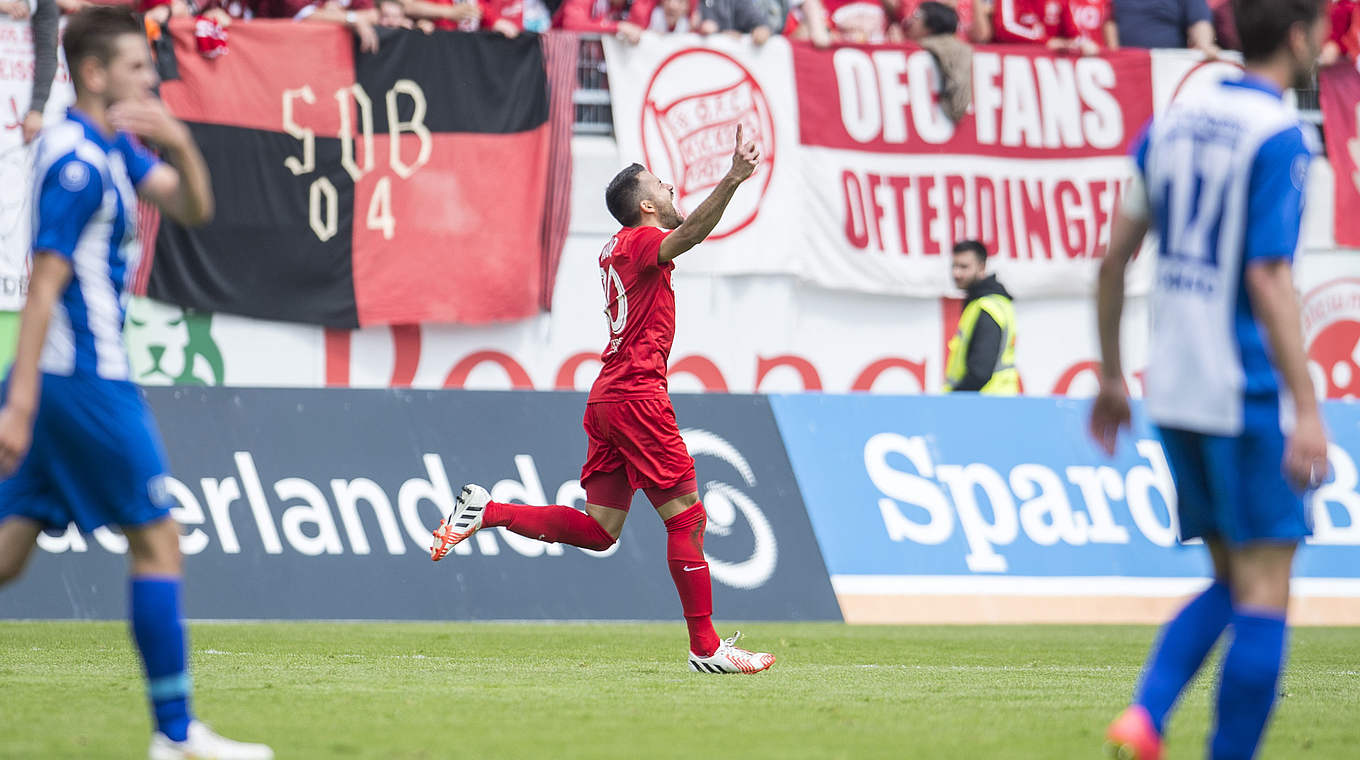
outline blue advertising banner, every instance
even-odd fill
[[[186,615],[196,618],[440,619],[679,619],[682,611],[665,562],[665,532],[653,509],[639,493],[619,544],[602,554],[528,539],[497,528],[480,532],[437,565],[428,558],[431,534],[465,482],[479,482],[501,501],[582,506],[585,494],[577,481],[585,452],[584,393],[176,388],[147,390],[161,426],[174,473],[167,488],[177,501],[186,569]],[[763,396],[677,396],[676,413],[696,466],[709,521],[706,542],[718,619],[839,619],[841,615],[767,401]],[[126,540],[106,528],[87,536],[72,528],[61,535],[44,535],[24,578],[0,591],[0,618],[121,617],[125,611]]]
[[[1122,439],[1116,457],[1107,460],[1090,442],[1086,430],[1089,401],[1034,398],[992,398],[967,395],[932,397],[796,395],[772,397],[771,402],[833,581],[862,576],[966,576],[997,579],[999,589],[1011,578],[1096,578],[1179,579],[1207,576],[1207,553],[1178,545],[1172,477],[1160,441],[1136,405],[1132,434]],[[1340,579],[1330,587],[1360,588],[1349,582],[1360,578],[1360,508],[1356,462],[1360,454],[1360,405],[1328,402],[1323,409],[1331,437],[1331,477],[1310,498],[1315,534],[1296,562],[1296,576],[1307,579]]]

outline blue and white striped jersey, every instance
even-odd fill
[[[122,337],[127,295],[127,285],[141,255],[137,231],[137,201],[135,188],[150,172],[158,161],[128,135],[120,133],[109,141],[83,113],[72,107],[66,120],[43,131],[37,144],[34,173],[34,252],[52,252],[71,261],[73,277],[54,309],[39,365],[42,372],[67,376],[90,373],[106,379],[130,380],[130,368]]]
[[[1179,100],[1153,120],[1133,145],[1133,155],[1147,191],[1150,228],[1159,236],[1156,276],[1151,298],[1152,331],[1146,380],[1146,402],[1150,416],[1160,425],[1215,435],[1238,435],[1247,427],[1281,424],[1281,412],[1292,413],[1292,404],[1280,402],[1281,386],[1245,289],[1245,268],[1253,262],[1272,259],[1291,260],[1297,247],[1308,166],[1317,145],[1316,135],[1283,100],[1277,87],[1248,74],[1241,79],[1224,82],[1201,98]]]

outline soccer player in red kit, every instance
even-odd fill
[[[434,533],[432,560],[442,560],[454,546],[484,527],[502,527],[526,537],[599,551],[611,547],[620,535],[635,490],[642,489],[663,520],[667,533],[667,559],[689,630],[689,667],[704,673],[756,673],[771,667],[776,656],[737,648],[738,634],[721,641],[712,624],[712,594],[709,567],[702,549],[707,517],[698,495],[694,463],[681,438],[668,393],[667,365],[675,331],[675,303],[671,275],[674,259],[703,241],[717,224],[738,186],[752,175],[760,157],[755,144],[744,140],[738,125],[732,166],[710,195],[685,219],[674,206],[674,189],[636,163],[623,170],[608,184],[606,206],[623,227],[604,247],[599,258],[611,339],[602,355],[603,366],[588,399],[584,423],[589,446],[581,480],[587,496],[585,512],[566,506],[533,506],[493,502],[484,487],[465,485],[451,514]]]

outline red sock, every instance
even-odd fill
[[[670,571],[679,594],[690,637],[690,648],[694,654],[704,657],[712,655],[718,648],[720,641],[712,624],[712,593],[709,566],[702,551],[706,517],[703,503],[699,503],[664,522],[667,532],[667,557]]]
[[[520,535],[546,542],[559,542],[591,550],[602,551],[613,545],[616,540],[589,514],[573,508],[559,505],[543,506],[533,506],[492,501],[487,504],[483,513],[483,525],[490,527],[504,527]]]

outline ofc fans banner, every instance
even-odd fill
[[[22,308],[27,288],[31,239],[31,173],[34,155],[32,145],[23,145],[21,125],[30,105],[35,67],[31,21],[15,21],[6,16],[0,16],[0,126],[0,176],[5,178],[0,184],[0,311],[16,311]],[[44,123],[49,125],[63,119],[65,108],[75,99],[60,51],[58,69],[44,113]]]
[[[1348,63],[1341,63],[1322,70],[1319,76],[1320,95],[1327,152],[1334,169],[1335,240],[1338,245],[1360,248],[1360,71]]]
[[[190,25],[174,25],[180,80],[163,84],[163,97],[189,125],[208,162],[218,203],[213,223],[190,231],[165,221],[160,230],[146,292],[156,298],[196,309],[339,327],[430,322],[475,323],[522,318],[538,312],[549,260],[543,228],[549,152],[548,105],[544,54],[536,35],[510,40],[497,35],[382,30],[378,54],[358,54],[351,32],[329,25],[258,21],[232,28],[230,55],[207,61],[196,53]]]
[[[1118,204],[1121,186],[1130,173],[1126,145],[1152,115],[1150,60],[1147,51],[1125,51],[1102,57],[1060,57],[1013,47],[981,48],[973,55],[973,112],[956,124],[943,115],[936,95],[938,70],[933,56],[919,49],[898,47],[818,49],[799,45],[794,53],[805,186],[810,190],[805,213],[810,247],[821,255],[808,257],[808,275],[826,286],[918,296],[938,295],[948,279],[949,253],[956,240],[981,239],[996,254],[1004,282],[1017,297],[1088,292]]]
[[[607,39],[616,132],[624,160],[644,160],[664,179],[674,179],[682,209],[692,210],[728,167],[731,125],[740,122],[761,140],[766,166],[739,193],[718,236],[688,268],[717,273],[778,271],[797,274],[828,288],[932,298],[949,292],[948,253],[956,240],[978,237],[999,253],[998,267],[1008,288],[1019,297],[1088,294],[1130,166],[1126,147],[1153,112],[1152,59],[1147,51],[1126,51],[1095,58],[1057,57],[1016,47],[978,47],[973,60],[974,112],[955,125],[944,116],[937,102],[938,74],[933,57],[919,48],[898,46],[846,46],[827,51],[777,40],[762,46],[669,35],[633,48]],[[1135,291],[1146,282],[1139,265]],[[792,74],[797,93],[785,90]]]

